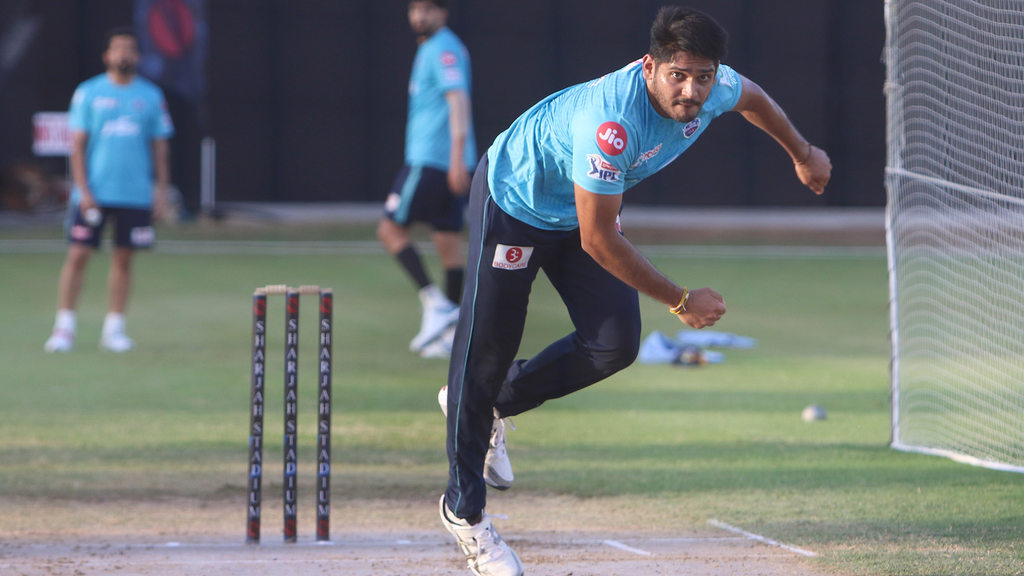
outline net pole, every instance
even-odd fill
[[[897,184],[888,172],[885,177],[887,196],[885,219],[886,251],[888,270],[890,336],[890,432],[890,445],[895,445],[899,439],[899,338],[896,247],[895,242],[896,188]],[[887,163],[890,168],[895,168],[899,157],[898,145],[899,139],[893,136],[898,132],[897,108],[891,104],[895,101],[895,93],[898,89],[896,78],[896,64],[898,56],[896,46],[897,32],[894,27],[897,21],[892,0],[884,0],[884,18],[886,29],[885,61],[886,65],[887,120]]]

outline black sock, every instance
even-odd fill
[[[464,276],[464,267],[446,269],[446,285],[447,297],[454,303],[459,304],[462,296]]]
[[[413,244],[409,245],[395,255],[399,262],[405,269],[414,282],[422,289],[431,283],[423,266],[422,261],[418,253]]]

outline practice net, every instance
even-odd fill
[[[1024,472],[1024,0],[886,1],[887,47],[888,153],[886,172],[892,354],[892,447],[901,450],[936,454],[991,468]]]

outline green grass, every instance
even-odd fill
[[[844,260],[660,258],[654,264],[692,288],[709,284],[724,295],[730,311],[716,329],[759,338],[756,350],[726,350],[726,363],[698,368],[637,365],[597,385],[517,418],[510,440],[518,494],[655,502],[671,526],[703,528],[710,517],[822,554],[812,561],[819,569],[852,574],[1024,574],[1024,476],[969,467],[941,459],[889,450],[887,273],[883,259]],[[421,360],[406,349],[419,324],[419,308],[406,278],[384,256],[191,256],[140,254],[128,326],[141,348],[127,355],[102,354],[96,349],[105,300],[106,257],[100,254],[91,266],[80,306],[78,347],[69,355],[48,356],[41,350],[52,323],[60,255],[0,255],[0,367],[0,500],[53,499],[99,501],[183,496],[214,500],[243,495],[252,288],[269,283],[316,284],[335,287],[335,495],[339,498],[432,498],[445,484],[444,427],[434,399],[447,374],[445,362]],[[535,289],[521,355],[530,355],[571,329],[555,293],[542,278]],[[306,299],[302,314],[300,460],[308,477],[313,459],[313,349],[315,306]],[[280,297],[271,297],[268,374],[281,374],[282,307]],[[673,333],[682,326],[659,305],[644,299],[644,331]],[[804,423],[798,415],[810,402],[825,405],[830,415],[824,422]],[[281,398],[272,392],[268,400],[268,430],[280,429]],[[366,239],[364,230],[321,234],[328,239]],[[270,231],[268,239],[301,239],[301,229]],[[280,455],[280,434],[267,432],[267,454]],[[279,474],[269,467],[266,476],[271,488]]]

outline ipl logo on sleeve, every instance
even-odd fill
[[[535,247],[507,246],[509,245],[498,244],[495,249],[495,253],[492,265],[495,268],[510,270],[525,269]]]
[[[589,169],[587,173],[588,177],[606,182],[616,182],[620,180],[621,172],[620,170],[596,154],[588,154]]]

